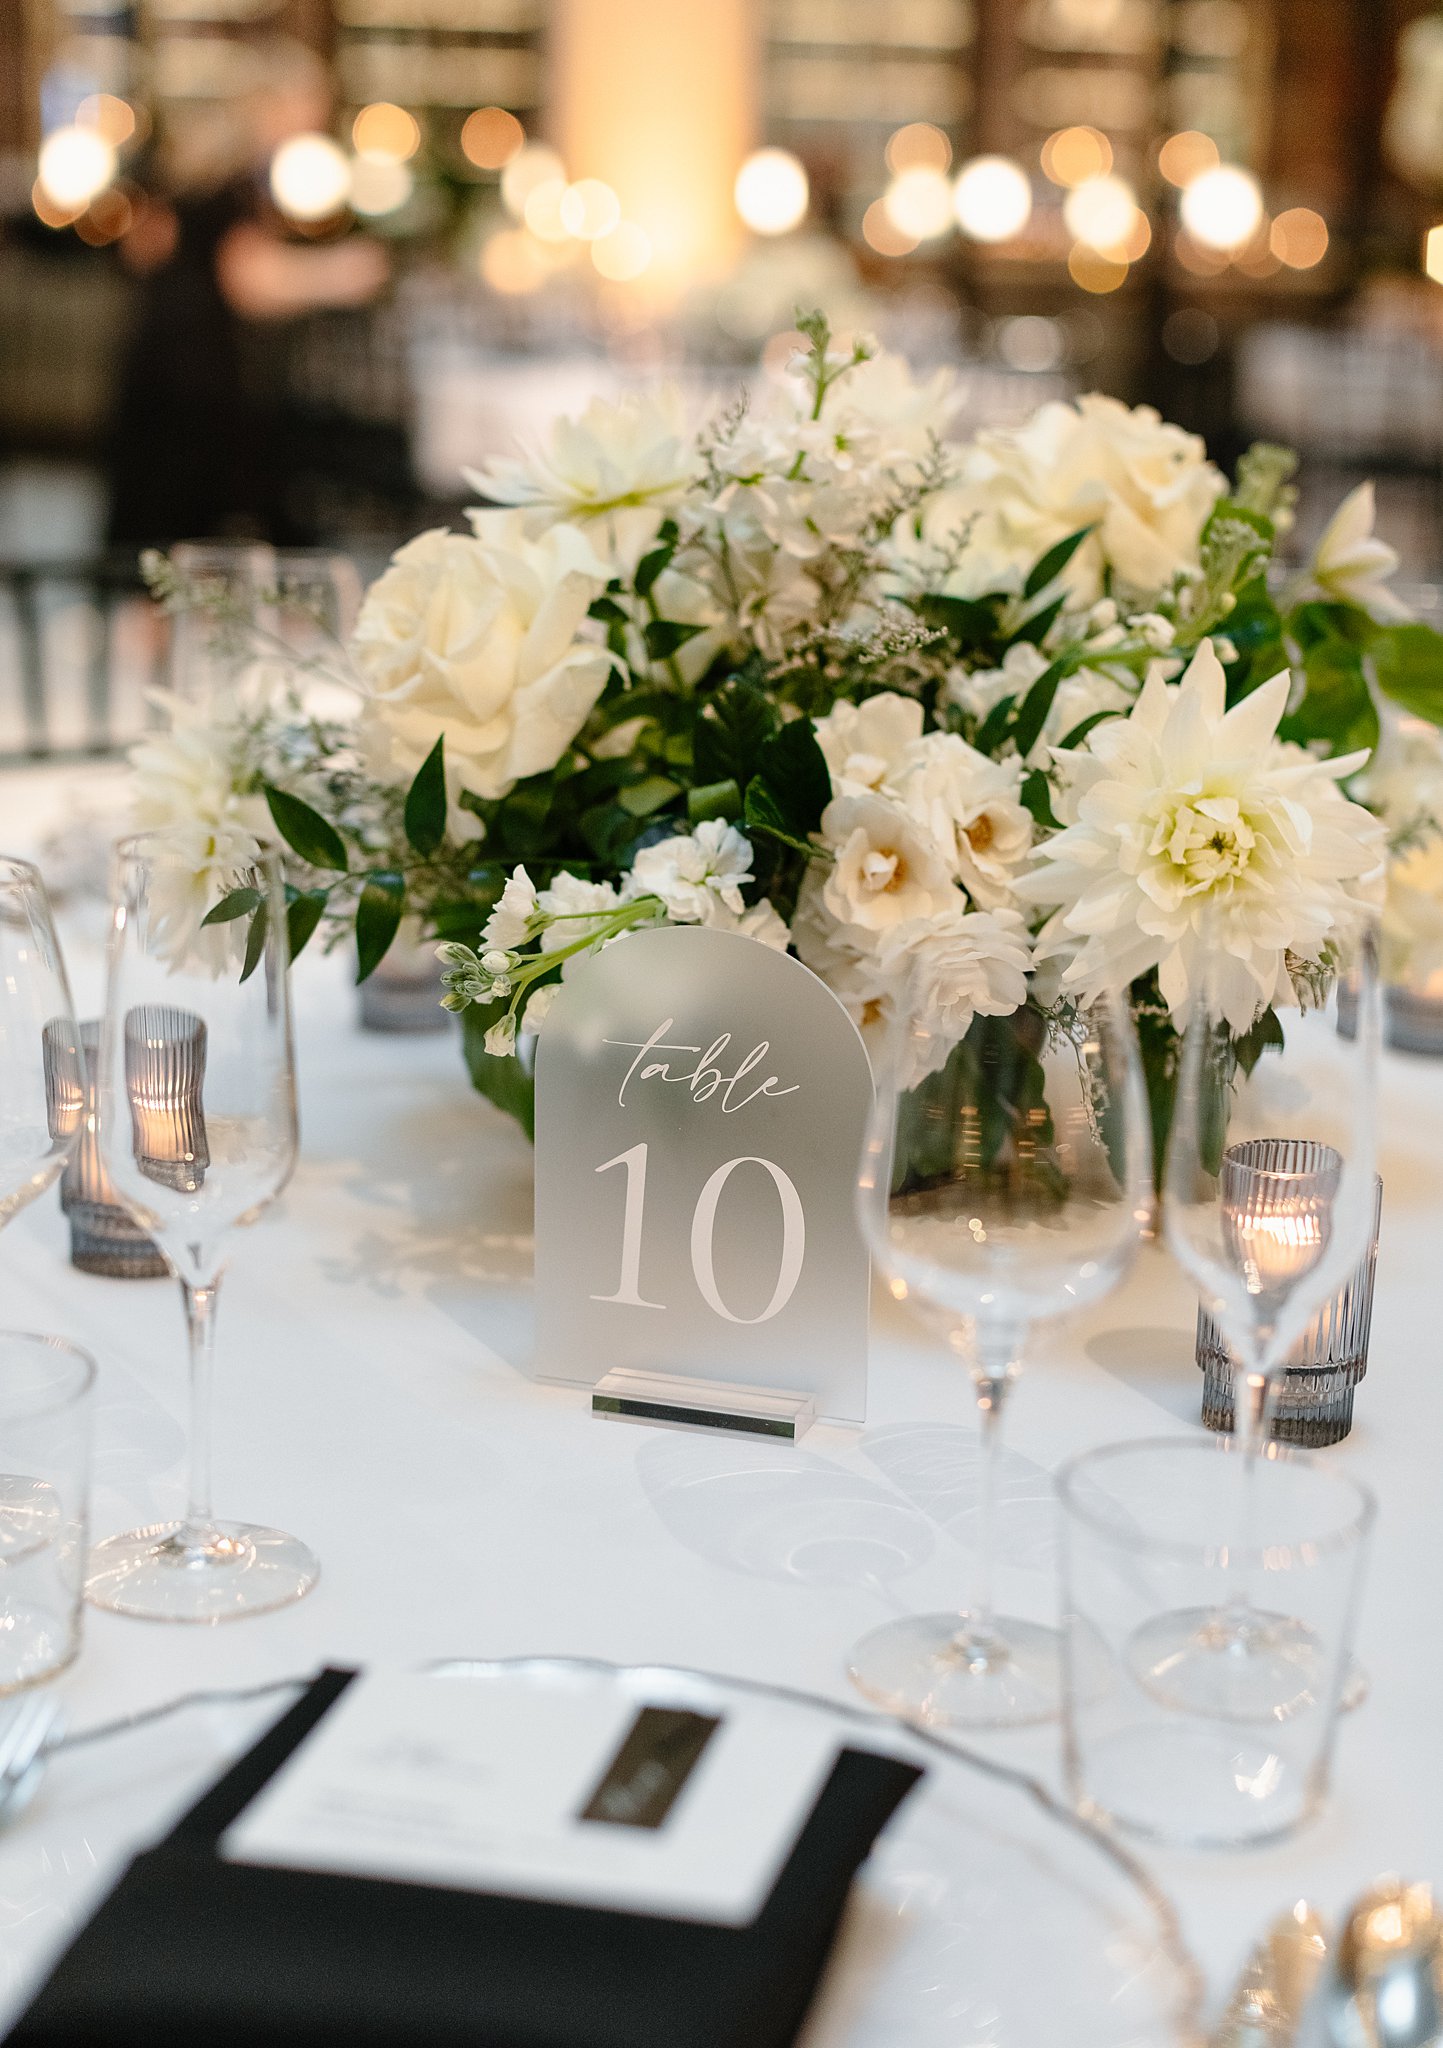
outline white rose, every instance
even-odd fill
[[[933,836],[897,803],[879,794],[835,797],[822,814],[821,836],[836,857],[822,887],[823,904],[838,925],[877,933],[918,918],[935,916],[963,901],[953,883],[948,856]]]
[[[854,795],[881,788],[905,765],[910,747],[922,737],[923,709],[919,701],[886,691],[857,704],[841,699],[815,726],[816,736],[829,770],[835,795]]]
[[[966,1035],[975,1016],[1011,1015],[1025,1004],[1031,958],[1025,925],[1017,912],[953,912],[938,920],[902,929],[889,937],[881,956],[881,965],[904,989],[908,1016],[914,1017],[926,1037],[907,1038],[900,1049],[905,1069],[898,1076],[899,1086],[910,1087],[943,1065],[949,1053]]]
[[[504,796],[518,780],[552,770],[575,737],[604,687],[612,660],[584,631],[587,611],[610,575],[575,527],[554,526],[538,540],[527,539],[515,515],[499,515],[476,539],[433,529],[404,546],[366,596],[351,648],[370,693],[363,715],[368,750],[379,770],[410,778],[443,734],[453,829],[474,834],[474,821],[455,807],[463,789],[487,801]]]
[[[1033,836],[1033,818],[1018,798],[1023,766],[1015,757],[1002,762],[990,760],[954,734],[937,732],[916,741],[895,784],[897,799],[949,858],[952,871],[979,905],[992,908],[1006,902],[1014,874],[1030,855]]]

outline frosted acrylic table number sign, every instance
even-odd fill
[[[687,927],[638,932],[589,961],[563,984],[538,1041],[536,1075],[536,1368],[541,1377],[591,1386],[596,1414],[796,1438],[816,1416],[855,1423],[864,1417],[869,1265],[853,1212],[854,1178],[873,1091],[869,1061],[854,1025],[829,990],[800,963],[744,936]]]

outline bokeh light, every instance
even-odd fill
[[[787,150],[766,147],[749,156],[738,171],[734,186],[734,204],[744,224],[758,235],[780,235],[796,227],[806,214],[810,195],[807,172],[798,158]]]
[[[920,166],[904,170],[892,181],[883,197],[883,204],[888,217],[898,230],[920,242],[939,237],[949,232],[955,224],[953,192],[950,182],[941,171]]]
[[[89,95],[80,102],[75,115],[75,126],[94,130],[115,149],[120,149],[136,135],[137,125],[136,112],[127,101],[113,94],[101,92]]]
[[[1252,174],[1237,166],[1221,165],[1198,174],[1184,189],[1180,203],[1181,218],[1191,237],[1203,246],[1221,250],[1240,248],[1250,240],[1262,222],[1264,209],[1261,188]]]
[[[474,110],[467,118],[460,131],[460,146],[469,163],[482,170],[501,170],[512,161],[525,144],[525,132],[519,120],[508,110],[495,106]]]
[[[1009,157],[992,155],[973,158],[960,170],[953,192],[953,205],[958,224],[972,239],[990,244],[1006,241],[1021,231],[1030,219],[1033,203],[1031,184],[1023,168]]]
[[[1196,130],[1185,130],[1168,138],[1159,149],[1159,168],[1163,177],[1182,190],[1204,172],[1218,167],[1221,160],[1217,145],[1208,135]]]
[[[1425,239],[1423,268],[1428,277],[1436,282],[1443,283],[1443,223],[1428,229]]]
[[[535,189],[548,183],[556,183],[564,188],[566,182],[564,164],[558,153],[544,144],[526,143],[505,163],[501,179],[501,195],[506,208],[517,218],[523,217],[528,199]]]
[[[498,292],[507,296],[522,296],[538,289],[551,273],[545,250],[523,228],[504,228],[491,235],[480,250],[479,272],[485,282]]]
[[[567,232],[578,239],[593,242],[611,233],[621,221],[621,203],[614,190],[601,179],[587,178],[567,186],[560,203],[560,218]]]
[[[1044,173],[1052,183],[1069,188],[1112,171],[1114,159],[1113,149],[1107,136],[1095,128],[1083,125],[1065,128],[1050,135],[1042,145],[1041,160]]]
[[[1068,254],[1068,269],[1073,281],[1082,289],[1097,296],[1117,290],[1126,280],[1130,270],[1127,262],[1105,254],[1079,241]]]
[[[650,238],[642,227],[630,221],[620,220],[611,230],[591,243],[591,260],[599,274],[610,281],[626,283],[639,278],[650,265],[653,252]]]
[[[563,178],[551,177],[532,187],[526,198],[523,213],[524,224],[536,238],[545,243],[562,243],[572,238],[562,214],[562,204],[568,188]]]
[[[997,351],[1008,367],[1028,374],[1040,374],[1056,370],[1062,363],[1065,351],[1065,339],[1063,331],[1055,320],[1040,315],[1019,315],[1001,321],[997,333]]]
[[[904,232],[891,218],[883,200],[877,199],[868,206],[862,218],[861,231],[864,239],[875,252],[886,257],[901,257],[912,254],[919,245],[918,237]]]
[[[94,128],[69,125],[54,129],[41,144],[37,165],[39,186],[57,212],[69,209],[72,219],[114,178],[117,167],[115,147]]]
[[[357,213],[370,217],[380,217],[396,211],[411,198],[415,184],[414,176],[407,162],[361,155],[351,164],[350,204]]]
[[[118,240],[128,232],[134,220],[134,209],[128,195],[116,186],[110,186],[99,192],[74,223],[76,234],[91,247],[104,247]]]
[[[281,213],[298,222],[315,222],[330,218],[344,208],[350,192],[351,167],[341,148],[329,137],[314,131],[295,136],[280,145],[271,160],[269,182],[272,196]]]
[[[1229,267],[1230,259],[1227,253],[1210,248],[1198,242],[1184,229],[1180,229],[1175,237],[1173,247],[1175,256],[1182,267],[1194,275],[1203,278],[1214,278],[1223,274]]]
[[[58,230],[72,225],[83,211],[84,207],[57,204],[46,191],[37,177],[33,183],[31,193],[31,202],[34,213],[41,223],[49,228]]]
[[[952,158],[952,146],[944,132],[930,123],[913,121],[894,131],[886,146],[885,159],[888,170],[894,175],[913,168],[930,169],[945,173],[949,169]]]
[[[1125,179],[1110,173],[1086,179],[1070,191],[1063,205],[1063,216],[1067,228],[1077,241],[1096,251],[1110,252],[1123,246],[1132,232],[1138,209],[1134,191]]]
[[[1284,210],[1273,220],[1269,235],[1270,247],[1283,265],[1298,270],[1313,268],[1323,260],[1329,247],[1329,230],[1323,217],[1311,208],[1297,207]]]
[[[421,143],[421,130],[414,116],[401,106],[387,102],[378,102],[362,107],[353,121],[351,135],[353,147],[359,157],[382,163],[402,163],[414,156]]]
[[[1203,309],[1194,307],[1181,307],[1171,313],[1162,325],[1161,336],[1163,346],[1168,355],[1184,366],[1196,367],[1209,360],[1216,354],[1220,340],[1220,330],[1214,317]]]

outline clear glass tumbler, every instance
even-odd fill
[[[1375,1503],[1367,1490],[1345,1475],[1276,1445],[1248,1453],[1234,1441],[1165,1439],[1106,1446],[1073,1459],[1058,1475],[1063,1540],[1065,1767],[1079,1808],[1160,1842],[1188,1846],[1234,1846],[1282,1837],[1315,1814],[1325,1797]],[[1260,1608],[1297,1617],[1307,1630],[1290,1687],[1265,1700],[1245,1686],[1233,1702],[1221,1691],[1204,1700],[1171,1683],[1155,1657],[1158,1618],[1183,1612],[1223,1611],[1241,1585]],[[1223,1533],[1239,1526],[1239,1496],[1249,1486],[1249,1547],[1241,1557]]]
[[[0,1695],[49,1679],[72,1662],[79,1648],[88,1523],[91,1395],[95,1379],[94,1362],[82,1351],[55,1337],[0,1331],[0,1615]]]

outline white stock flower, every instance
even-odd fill
[[[1056,907],[1041,936],[1038,953],[1068,955],[1062,986],[1086,997],[1123,988],[1155,966],[1163,998],[1177,1023],[1185,1022],[1209,959],[1220,1007],[1233,1030],[1245,1032],[1263,1006],[1291,999],[1288,953],[1316,962],[1331,937],[1350,927],[1380,874],[1382,829],[1368,813],[1345,798],[1337,784],[1363,764],[1363,754],[1323,762],[1275,736],[1290,690],[1286,671],[1227,711],[1224,671],[1206,640],[1177,686],[1151,675],[1130,717],[1102,723],[1079,749],[1057,758],[1062,781],[1055,806],[1066,828],[1039,846],[1039,869],[1019,885],[1020,897]]]
[[[551,1006],[561,992],[561,984],[557,981],[542,982],[541,987],[532,989],[521,1017],[521,1030],[538,1033],[551,1012]]]
[[[597,932],[596,920],[617,908],[622,900],[616,888],[608,882],[594,882],[564,870],[557,873],[552,883],[537,895],[537,910],[559,921],[546,926],[540,940],[542,952],[552,952],[573,945]]]
[[[1374,534],[1375,492],[1372,481],[1359,484],[1340,504],[1316,545],[1309,573],[1312,586],[1325,598],[1361,606],[1379,620],[1408,619],[1409,610],[1385,585],[1399,565],[1396,552]]]
[[[815,722],[816,738],[827,763],[834,795],[856,795],[881,788],[904,769],[911,747],[922,737],[923,709],[919,701],[885,691],[857,704],[841,698],[827,715]]]
[[[233,885],[236,872],[254,860],[260,842],[275,835],[264,796],[236,788],[245,771],[243,730],[209,723],[201,709],[168,698],[164,706],[171,719],[171,730],[150,735],[131,749],[133,818],[138,829],[165,832],[176,856],[157,883],[158,916],[169,958],[202,961],[213,974],[230,966],[245,925],[237,922],[201,930],[202,919]]]
[[[1032,847],[1033,819],[1019,798],[1023,764],[1015,758],[996,762],[974,749],[953,733],[934,732],[916,741],[893,786],[898,800],[946,854],[953,875],[981,907],[997,907],[1010,899],[1011,886]]]
[[[366,596],[352,642],[353,657],[370,693],[362,715],[370,756],[378,771],[409,779],[443,734],[453,829],[474,836],[477,822],[456,807],[461,790],[487,800],[503,797],[518,780],[554,769],[600,696],[612,663],[608,653],[584,633],[588,608],[610,574],[575,527],[555,525],[537,540],[527,539],[516,515],[502,515],[479,539],[432,529],[401,548]]]
[[[871,792],[833,798],[822,814],[821,838],[835,856],[821,888],[822,902],[835,924],[875,934],[921,918],[938,916],[963,901],[953,882],[949,858],[932,834],[896,801]]]
[[[509,950],[522,946],[528,939],[531,920],[538,908],[537,892],[524,866],[517,866],[507,880],[500,897],[483,929],[482,937],[484,946]]]
[[[638,851],[623,889],[628,900],[651,893],[663,902],[669,919],[677,923],[709,923],[718,903],[740,918],[745,908],[741,887],[751,879],[752,848],[747,838],[720,818],[702,822],[690,833],[668,838]]]
[[[667,511],[674,508],[699,475],[699,459],[680,396],[672,386],[627,393],[616,401],[595,396],[579,415],[557,417],[546,436],[515,456],[494,459],[483,472],[465,471],[466,480],[495,503],[524,508],[528,530],[535,535],[559,521],[584,527],[589,541],[617,568],[629,574],[652,542]]]

